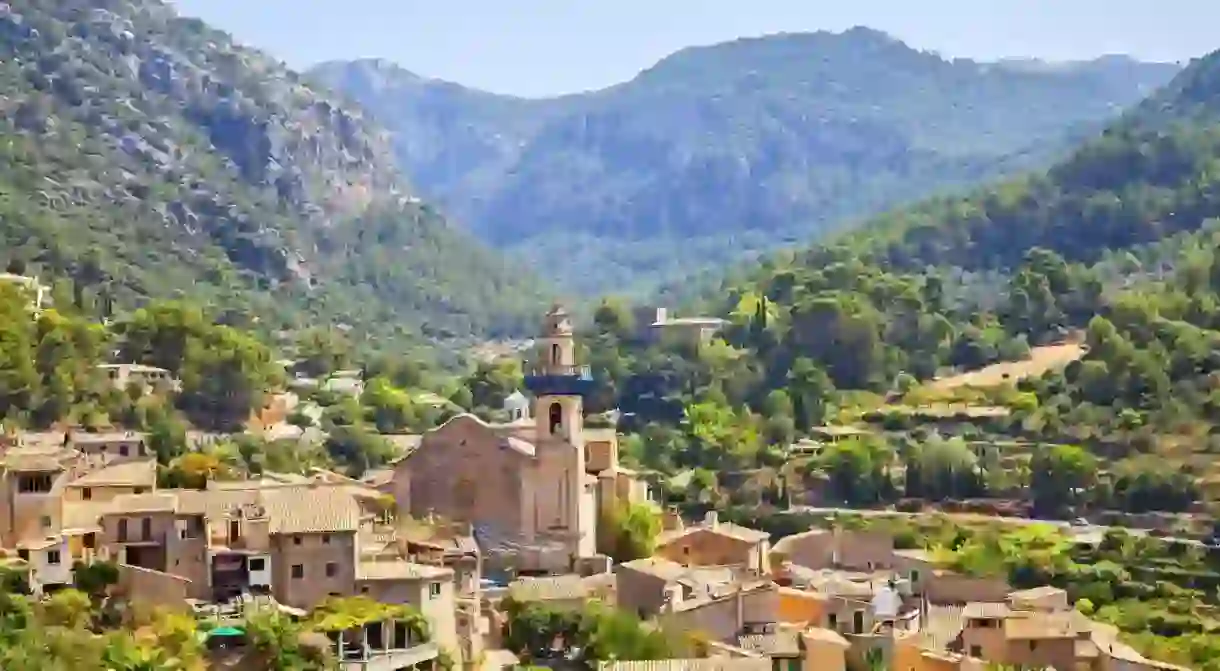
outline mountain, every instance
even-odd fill
[[[1179,233],[1192,234],[1220,215],[1220,51],[1191,62],[1178,76],[1048,170],[1029,173],[957,196],[936,198],[879,217],[840,242],[862,256],[880,259],[889,266],[915,269],[931,265],[1004,272],[1020,264],[1028,250],[1037,247],[1056,252],[1070,261],[1093,263],[1111,252],[1149,245]]]
[[[952,60],[913,49],[881,32],[859,28],[840,33],[784,34],[679,51],[628,82],[599,91],[539,101],[501,96],[419,77],[383,61],[327,63],[309,74],[355,99],[395,132],[397,155],[417,186],[482,239],[532,262],[543,273],[581,291],[622,290],[745,259],[753,253],[802,242],[848,222],[933,193],[1045,163],[1075,138],[1089,133],[1169,79],[1179,68],[1112,57],[1050,69]]]
[[[50,276],[72,276],[82,293],[127,307],[149,298],[183,293],[227,311],[229,318],[258,322],[273,330],[322,324],[349,327],[360,340],[382,343],[490,336],[515,333],[533,320],[540,292],[530,276],[456,229],[415,195],[398,169],[389,134],[357,107],[307,83],[298,73],[197,20],[178,16],[170,5],[154,0],[11,0],[0,4],[0,225],[5,261]]]

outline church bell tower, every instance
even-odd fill
[[[575,359],[575,342],[570,317],[563,307],[557,304],[544,316],[540,339],[538,359],[526,370],[525,383],[535,397],[534,412],[538,440],[560,439],[583,448],[583,396],[591,392],[593,381],[588,366],[577,366]]]

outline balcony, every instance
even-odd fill
[[[594,387],[594,381],[590,367],[586,365],[556,366],[545,366],[534,364],[525,370],[525,385],[535,396],[548,395],[588,395]]]
[[[167,541],[167,533],[163,531],[156,532],[141,530],[135,530],[135,532],[130,532],[120,527],[116,537],[116,542],[120,544],[129,545],[164,545]]]
[[[407,649],[345,651],[339,660],[343,671],[395,671],[406,668],[432,668],[432,663],[439,658],[439,647],[434,643],[426,643]]]

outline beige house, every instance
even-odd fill
[[[580,559],[596,555],[596,530],[600,512],[623,495],[632,496],[639,492],[617,468],[617,442],[613,435],[585,431],[582,396],[593,388],[588,368],[576,365],[574,336],[567,312],[557,306],[546,315],[540,342],[541,360],[528,368],[526,381],[534,398],[532,420],[494,426],[470,415],[461,415],[423,436],[418,447],[397,462],[390,488],[401,511],[417,518],[435,515],[455,522],[471,524],[488,553],[486,560],[505,559],[516,571],[560,573],[572,570]]]
[[[740,566],[759,575],[768,575],[770,571],[770,537],[768,533],[719,520],[716,511],[710,511],[701,525],[676,529],[662,534],[658,539],[655,555],[686,566]]]

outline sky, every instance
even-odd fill
[[[501,93],[537,97],[595,89],[622,82],[678,49],[773,33],[847,29],[859,24],[888,32],[914,47],[956,57],[987,59],[1022,56],[1066,61],[1122,52],[1145,60],[1183,61],[1220,48],[1220,2],[1209,0],[359,0],[172,0],[184,14],[197,16],[297,68],[337,59],[384,58],[416,73]]]

